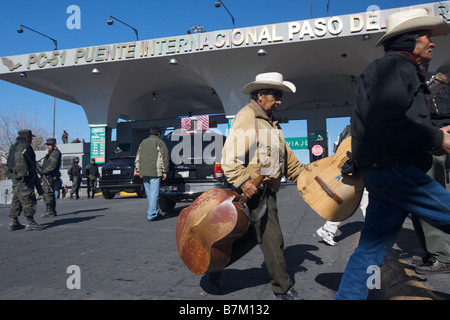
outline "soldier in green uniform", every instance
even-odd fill
[[[44,159],[42,168],[42,172],[44,176],[47,183],[43,183],[44,193],[44,200],[46,204],[47,209],[45,213],[41,217],[51,217],[57,215],[56,210],[56,206],[55,191],[60,190],[60,178],[61,174],[59,170],[61,163],[61,153],[56,146],[56,138],[49,138],[46,142],[48,152]]]
[[[11,205],[9,217],[12,219],[8,230],[13,231],[22,229],[29,230],[39,230],[44,229],[34,219],[37,203],[34,188],[38,190],[39,194],[44,194],[37,175],[35,153],[31,146],[31,143],[34,136],[30,129],[19,130],[15,143],[11,147],[9,151],[7,163],[7,176],[12,180],[13,186],[13,197]],[[22,211],[27,220],[25,228],[19,221],[18,217]]]
[[[88,198],[92,197],[93,199],[95,193],[97,180],[99,176],[99,173],[98,166],[95,162],[95,158],[91,158],[91,163],[87,165],[85,170],[85,174],[88,178],[87,185],[87,190]],[[92,190],[92,196],[91,194],[90,196],[91,192]]]
[[[67,144],[68,142],[68,133],[64,130],[62,137],[63,144]]]
[[[79,190],[81,185],[82,177],[81,172],[82,172],[81,168],[78,163],[79,163],[79,157],[75,157],[72,163],[69,167],[67,172],[68,172],[69,177],[72,182],[72,185],[70,194],[70,198],[73,199],[73,195],[75,192],[76,198],[77,199],[79,199]]]

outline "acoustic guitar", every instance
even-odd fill
[[[201,274],[219,272],[251,250],[256,244],[256,238],[253,231],[250,227],[250,221],[245,211],[248,210],[245,203],[247,200],[245,196],[237,194],[233,189],[227,189],[213,188],[200,195],[191,205],[180,212],[176,227],[176,240],[179,256],[192,273]],[[262,183],[264,176],[261,175],[252,182],[257,187]]]
[[[352,216],[359,206],[364,190],[364,184],[361,172],[343,175],[341,172],[342,167],[349,159],[347,155],[347,151],[351,151],[351,137],[349,136],[343,140],[333,156],[327,157],[308,164],[300,174],[297,183],[297,187],[303,198],[312,209],[323,218],[329,221],[338,222],[345,220]]]

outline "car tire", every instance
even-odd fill
[[[161,211],[165,212],[169,212],[173,210],[176,204],[176,202],[172,200],[165,196],[160,195],[159,202],[159,207]]]
[[[115,195],[115,193],[112,193],[105,190],[102,190],[102,194],[105,199],[113,199]]]
[[[137,194],[139,198],[146,198],[147,196],[145,190],[139,190],[141,191],[136,191]]]

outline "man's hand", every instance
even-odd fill
[[[167,176],[167,175],[168,174],[164,173],[162,175],[162,179],[161,177],[162,181],[166,180]]]
[[[349,159],[347,160],[341,168],[342,175],[343,174],[347,174],[345,175],[352,174],[358,172],[358,168],[355,163],[353,158],[353,154],[349,151],[347,151],[347,155]]]
[[[448,126],[440,128],[440,130],[445,131],[449,133],[450,133],[450,125],[448,125]]]
[[[241,188],[242,191],[246,197],[250,199],[258,193],[258,189],[253,184],[254,179],[250,179],[246,181]]]
[[[443,143],[442,144],[441,149],[447,153],[450,153],[450,126],[445,126],[447,127],[440,128],[444,135]]]

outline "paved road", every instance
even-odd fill
[[[45,210],[43,202],[39,200],[36,220],[46,228],[41,231],[8,231],[8,219],[9,205],[0,205],[0,299],[37,299],[76,300],[105,299],[122,300],[137,299],[172,300],[272,300],[271,288],[260,249],[256,247],[241,259],[223,271],[220,281],[221,291],[211,285],[207,276],[194,275],[184,265],[178,255],[175,240],[175,228],[178,214],[188,203],[178,204],[174,212],[165,215],[162,220],[151,223],[146,222],[147,200],[134,197],[120,197],[110,200],[99,197],[91,200],[83,197],[79,200],[62,199],[57,202],[58,217],[49,219],[39,218]],[[284,235],[288,268],[298,292],[309,300],[332,300],[347,261],[355,246],[363,223],[363,218],[360,210],[342,225],[337,247],[330,247],[323,243],[314,232],[325,222],[304,203],[293,184],[284,184],[280,192],[278,201],[281,222]],[[369,299],[450,299],[449,275],[418,276],[410,265],[411,255],[421,253],[408,218],[397,242],[381,271],[381,290],[372,290]],[[80,289],[68,289],[78,284],[74,277],[80,275]]]

